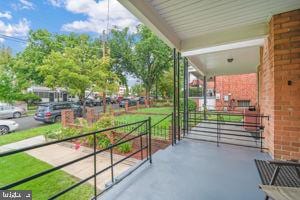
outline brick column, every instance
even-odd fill
[[[87,107],[86,110],[87,110],[86,115],[86,119],[89,124],[90,124],[96,121],[95,109],[93,108],[91,108]]]
[[[300,9],[284,13],[273,16],[269,24],[270,33],[268,38],[261,53],[262,57],[261,61],[261,65],[259,69],[259,91],[260,107],[261,113],[270,116],[270,121],[264,120],[265,129],[264,134],[266,138],[266,144],[269,149],[272,156],[276,159],[300,159],[300,74]]]
[[[128,101],[125,101],[125,112],[128,112]]]
[[[61,119],[62,127],[68,127],[68,125],[73,124],[74,124],[74,112],[71,110],[62,110],[61,113]]]

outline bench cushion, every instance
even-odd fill
[[[274,200],[299,200],[300,196],[300,188],[290,187],[283,187],[264,185],[260,185],[260,188],[270,197]]]

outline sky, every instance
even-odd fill
[[[85,33],[98,38],[102,32],[107,29],[107,22],[108,2],[110,11],[109,24],[109,28],[114,27],[122,28],[129,27],[132,32],[135,32],[135,28],[140,22],[116,0],[0,0],[0,45],[8,46],[12,49],[14,54],[21,51],[26,47],[26,43],[16,41],[11,39],[3,38],[3,36],[15,37],[23,40],[27,40],[27,35],[30,30],[45,29],[53,33],[68,33],[72,32],[79,33]]]
[[[89,34],[93,36],[99,36],[107,26],[107,16],[108,0],[29,0],[0,0],[0,34],[26,39],[29,30],[46,29],[53,33],[67,33],[72,32]],[[135,28],[140,22],[116,0],[109,0],[110,16],[109,27],[116,26],[120,28],[129,27],[131,31],[135,31]],[[12,48],[14,52],[20,51],[24,48],[25,44],[2,38],[0,40],[1,43]]]

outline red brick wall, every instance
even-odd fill
[[[216,107],[218,108],[223,107],[227,107],[229,103],[229,101],[224,101],[224,95],[229,95],[227,94],[231,93],[230,99],[241,100],[250,100],[250,105],[255,105],[257,102],[257,76],[254,72],[250,74],[234,75],[218,76],[216,77],[215,84],[216,93],[220,93],[220,99],[216,101]],[[214,82],[208,82],[208,88],[213,89],[214,89]]]
[[[264,45],[260,52],[261,58],[261,64],[258,69],[259,85],[259,109],[261,114],[270,116],[270,120],[263,118],[263,124],[265,127],[263,134],[265,138],[265,146],[269,149],[269,153],[274,156],[274,122],[273,118],[274,114],[274,71],[273,60],[274,56],[273,49],[273,38],[272,29],[270,29],[270,34],[266,40]],[[273,23],[272,20],[270,23],[270,28]]]
[[[263,114],[269,114],[271,118],[269,122],[265,121],[264,123],[266,127],[265,130],[266,143],[275,159],[300,159],[300,9],[276,15],[275,14],[270,22],[270,32],[269,37],[264,47],[262,63],[259,70],[260,90],[260,109]],[[292,85],[288,85],[288,81],[292,81]]]
[[[275,94],[274,121],[275,137],[274,154],[276,158],[285,159],[300,159],[300,84],[300,9],[297,10],[273,16],[274,42],[274,64]],[[288,85],[288,80],[292,80],[292,84]]]

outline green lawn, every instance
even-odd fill
[[[133,114],[125,114],[127,115],[122,115],[115,118],[116,121],[128,123],[133,123],[139,121],[149,119],[147,118],[151,117],[151,124],[153,125],[155,124],[165,117],[167,116],[163,115],[151,115]],[[167,126],[169,125],[171,121],[171,117],[170,117],[159,124],[162,126]]]
[[[52,166],[37,159],[25,153],[20,153],[6,157],[0,159],[0,187],[16,181],[27,177],[51,168]],[[47,199],[57,193],[78,182],[79,180],[74,177],[60,170],[54,172],[44,176],[20,185],[11,189],[28,190],[32,190],[33,198],[34,200]],[[63,195],[60,199],[68,200],[73,199],[78,199],[82,200],[89,199],[93,194],[93,187],[87,183],[78,187]]]
[[[151,113],[164,114],[168,114],[172,113],[172,109],[174,108],[171,107],[160,107],[156,108],[146,108],[140,109],[135,112],[140,113]]]
[[[51,131],[59,129],[61,126],[62,125],[58,123],[56,124],[47,125],[40,127],[34,128],[22,131],[19,131],[15,133],[11,133],[6,135],[0,136],[0,146],[3,145],[19,141],[29,138],[34,137],[39,135],[43,135],[49,131]]]
[[[220,116],[219,120],[221,121],[236,122],[241,122],[243,120],[243,116],[233,115],[224,114],[222,115],[218,115]],[[215,115],[212,115],[208,114],[208,119],[211,120],[217,120],[217,115],[213,114]]]

